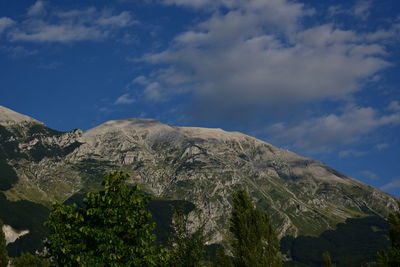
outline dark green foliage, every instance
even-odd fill
[[[368,262],[372,262],[376,260],[376,252],[386,248],[389,244],[388,237],[388,224],[382,217],[372,216],[371,217],[347,219],[345,223],[338,224],[335,230],[329,230],[324,232],[318,237],[300,236],[296,238],[290,237],[281,238],[281,252],[289,256],[295,262],[302,263],[306,266],[316,267],[320,267],[323,263],[321,256],[325,251],[329,251],[335,264],[340,267],[359,266]],[[292,266],[285,263],[285,266]]]
[[[379,266],[383,266],[384,267],[389,266],[391,267],[400,266],[400,212],[396,212],[388,215],[389,230],[389,234],[391,242],[391,246],[387,250],[382,252],[378,254],[378,259],[377,261]],[[400,201],[398,204],[400,209]]]
[[[3,223],[0,219],[0,267],[6,267],[8,263],[8,253],[6,247],[6,242],[4,232],[2,231]]]
[[[232,215],[230,221],[230,231],[234,237],[231,246],[234,266],[241,267],[255,267],[268,266],[273,267],[283,265],[279,253],[279,242],[275,230],[270,221],[269,217],[266,213],[256,209],[248,195],[244,190],[239,190],[233,196],[233,202]]]
[[[205,265],[204,258],[206,237],[204,233],[204,224],[200,223],[200,226],[193,231],[193,232],[189,230],[189,217],[185,213],[184,209],[182,207],[175,209],[173,216],[172,233],[167,249],[169,261],[168,260],[168,265],[172,267],[199,267]]]
[[[11,142],[7,140],[13,135],[7,131],[5,127],[0,126],[0,190],[7,190],[11,188],[13,184],[14,184],[18,181],[17,175],[14,170],[7,162],[7,158],[9,158],[8,152],[14,153],[15,147],[19,147],[17,142]]]
[[[47,220],[49,211],[45,206],[25,200],[19,201],[9,201],[2,192],[0,194],[0,217],[4,222],[5,224],[10,225],[17,230],[23,230],[28,229],[30,233],[19,238],[14,243],[8,244],[7,248],[11,257],[19,256],[22,251],[28,251],[32,253],[37,249],[41,248],[43,239],[47,236],[47,228],[43,226],[43,222]]]
[[[179,207],[184,206],[185,208],[184,212],[187,214],[195,209],[195,205],[190,202],[182,200],[151,199],[149,203],[145,207],[151,212],[152,216],[150,222],[157,224],[153,232],[157,236],[157,241],[161,244],[166,244],[171,233],[172,233],[172,229],[171,224],[174,210]],[[85,192],[76,193],[64,202],[65,205],[69,205],[75,203],[79,208],[83,208],[84,206],[83,200],[86,194]]]
[[[14,137],[21,138],[23,137],[15,133],[11,132],[5,127],[1,125],[0,126],[0,158],[4,158],[2,159],[9,158],[28,158],[19,152],[19,147],[18,149],[19,142],[13,138],[16,138]]]
[[[335,267],[336,265],[332,263],[331,257],[329,252],[324,252],[322,255],[323,263],[322,267]]]
[[[19,257],[11,259],[12,265],[14,267],[46,267],[50,266],[49,262],[45,259],[43,259],[38,256],[23,252]]]
[[[14,183],[15,184],[18,180],[18,178],[16,173],[14,170],[1,155],[1,152],[0,155],[0,190],[5,190],[3,191],[10,189]]]
[[[210,245],[205,245],[205,258],[206,260],[211,262],[214,263],[216,262],[216,253],[218,248],[222,247],[222,245],[218,244],[208,244]]]
[[[389,247],[388,249],[383,252],[379,253],[378,256],[377,262],[378,266],[383,267],[396,267],[400,266],[400,250],[393,247]]]
[[[150,212],[144,208],[149,201],[149,197],[142,193],[138,186],[128,187],[125,182],[129,175],[120,171],[104,175],[103,185],[104,189],[97,193],[88,193],[83,201],[84,207],[79,209],[76,204],[68,205],[55,204],[50,215],[47,225],[51,230],[47,244],[49,257],[60,266],[157,266],[161,257],[160,250],[152,244],[156,237],[151,233],[155,225],[149,223],[151,216]]]
[[[216,267],[231,267],[235,266],[233,264],[232,258],[225,254],[223,247],[218,247],[216,251]]]
[[[389,215],[388,219],[389,227],[389,234],[392,245],[392,247],[397,248],[395,249],[400,249],[400,212],[396,212]],[[399,206],[400,208],[400,204],[399,202]]]
[[[167,244],[169,238],[172,232],[173,234],[172,222],[174,211],[180,207],[184,207],[184,215],[188,214],[195,209],[195,205],[191,202],[180,200],[168,200],[152,199],[145,207],[151,212],[153,216],[150,222],[155,222],[156,226],[153,233],[157,236],[158,241],[163,244]]]

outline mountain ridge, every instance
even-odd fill
[[[43,123],[33,118],[26,115],[21,114],[10,109],[0,105],[0,124],[20,123],[21,122],[32,122],[40,124],[44,124]]]
[[[372,215],[384,217],[390,212],[397,210],[396,198],[390,195],[338,172],[322,163],[276,147],[259,139],[237,132],[227,132],[219,128],[180,127],[165,125],[154,119],[132,119],[112,120],[86,131],[76,130],[68,132],[58,132],[46,127],[43,123],[27,120],[1,126],[0,151],[4,156],[7,165],[15,172],[17,181],[4,191],[8,200],[23,199],[47,205],[55,200],[62,201],[79,192],[99,189],[101,175],[105,172],[116,169],[125,169],[132,173],[131,183],[139,183],[148,192],[158,197],[191,201],[208,218],[206,230],[213,234],[211,242],[220,242],[226,234],[230,207],[230,194],[239,188],[245,188],[251,195],[258,208],[268,211],[278,228],[280,236],[289,235],[316,235],[350,218],[362,217]]]

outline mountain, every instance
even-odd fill
[[[186,200],[191,202],[201,211],[202,217],[207,218],[206,230],[212,233],[211,243],[220,242],[227,232],[227,225],[231,207],[230,200],[231,193],[240,188],[246,188],[251,195],[258,208],[268,211],[277,227],[280,237],[290,235],[295,237],[302,235],[317,236],[349,218],[361,218],[372,215],[385,218],[389,212],[397,210],[396,198],[390,195],[338,172],[322,163],[276,147],[263,141],[238,132],[227,132],[220,129],[212,129],[192,127],[173,127],[151,119],[126,119],[109,121],[85,132],[78,130],[63,132],[53,130],[36,120],[0,106],[0,187],[7,201],[25,201],[48,207],[53,200],[63,201],[79,193],[98,189],[104,172],[116,169],[126,169],[132,173],[132,179],[128,182],[141,184],[144,190],[159,198]]]
[[[2,125],[12,124],[26,122],[31,122],[39,124],[44,124],[30,117],[16,112],[12,110],[2,106],[0,106],[0,121]]]

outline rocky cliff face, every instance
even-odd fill
[[[45,204],[53,200],[64,200],[79,190],[94,190],[99,183],[103,172],[120,168],[126,169],[132,172],[131,183],[140,183],[146,191],[160,197],[186,200],[195,204],[201,211],[203,218],[207,218],[207,228],[213,232],[213,241],[219,241],[226,231],[230,210],[230,197],[232,192],[240,188],[246,188],[259,208],[266,210],[270,213],[279,230],[280,235],[318,234],[349,218],[361,217],[373,214],[383,216],[396,209],[396,198],[340,173],[321,163],[278,148],[255,138],[236,132],[226,132],[220,129],[211,129],[187,127],[172,127],[154,120],[144,119],[130,119],[111,121],[85,132],[79,130],[63,133],[52,130],[34,120],[9,120],[1,122],[4,116],[0,115],[0,152],[8,169],[14,172],[16,178],[3,189],[9,200],[24,199]]]

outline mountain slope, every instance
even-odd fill
[[[172,127],[153,120],[129,119],[108,122],[84,133],[82,137],[84,144],[68,156],[72,162],[95,160],[99,166],[104,162],[110,166],[119,166],[132,170],[134,178],[132,182],[140,183],[157,196],[190,200],[209,218],[209,229],[225,229],[230,208],[229,199],[232,192],[241,187],[247,188],[259,207],[269,211],[278,225],[281,235],[316,234],[333,227],[347,218],[376,214],[383,217],[396,206],[395,199],[389,195],[335,171],[324,164],[275,147],[260,140],[238,133],[226,132],[220,129],[213,129],[178,127]],[[218,240],[222,236],[218,234],[214,237]]]
[[[54,200],[63,201],[78,191],[97,190],[103,172],[115,169],[123,168],[131,171],[133,179],[129,182],[142,184],[147,191],[158,197],[192,201],[201,211],[207,220],[207,229],[213,232],[213,242],[220,241],[226,232],[230,207],[230,194],[238,188],[246,188],[259,208],[266,210],[270,213],[279,230],[280,236],[288,235],[317,235],[325,230],[334,228],[336,224],[350,218],[372,215],[385,216],[396,208],[396,198],[344,175],[321,163],[278,148],[255,138],[236,132],[227,132],[220,129],[212,129],[189,127],[172,127],[150,119],[129,119],[109,121],[84,133],[79,130],[63,133],[47,128],[43,123],[4,108],[0,110],[0,148],[3,167],[1,181],[9,181],[2,189],[9,200],[23,199],[47,205]]]
[[[0,105],[0,120],[1,124],[11,124],[25,122],[31,122],[35,123],[42,124],[42,123],[30,117],[16,112],[12,110]]]

